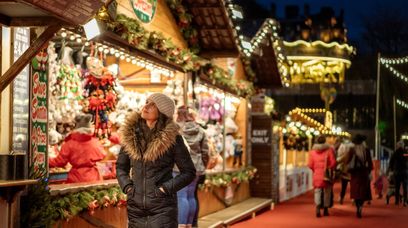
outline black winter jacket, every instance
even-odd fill
[[[150,141],[145,151],[140,151],[138,147],[136,141],[141,140],[136,133],[137,123],[140,116],[138,113],[133,113],[127,120],[121,130],[121,139],[122,149],[119,154],[116,165],[117,177],[119,183],[124,193],[129,190],[128,197],[128,209],[129,227],[178,227],[177,214],[177,191],[188,185],[194,179],[196,171],[193,164],[188,151],[181,136],[179,134],[179,128],[177,124],[173,122],[169,123],[159,134]],[[180,174],[173,178],[172,170],[175,163],[180,168]],[[165,193],[159,190],[160,186],[164,189]]]

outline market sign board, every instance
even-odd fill
[[[29,66],[26,66],[17,76],[13,81],[12,86],[12,127],[11,154],[27,154],[29,141],[28,135],[29,131],[29,75],[30,73]],[[27,50],[30,44],[30,32],[29,28],[22,27],[18,27],[14,29],[13,36],[14,45],[13,52],[13,58],[14,62]]]
[[[41,167],[45,168],[47,160],[47,143],[48,139],[47,135],[48,127],[47,128],[48,120],[48,99],[47,70],[48,56],[47,51],[48,50],[44,49],[38,53],[31,62],[33,75],[32,78],[31,111],[31,146],[32,156],[31,156],[35,171]]]
[[[141,22],[146,23],[150,23],[153,19],[154,16],[156,12],[157,4],[157,0],[130,0],[130,2],[135,13],[137,17]]]

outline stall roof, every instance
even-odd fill
[[[194,23],[196,24],[199,36],[199,41],[201,49],[200,55],[207,57],[235,57],[239,55],[239,51],[237,46],[235,37],[236,35],[223,0],[187,0],[184,4],[193,16]]]
[[[279,27],[279,23],[275,19],[268,18],[264,22],[256,34],[251,41],[252,50],[251,54],[251,63],[254,70],[256,74],[256,78],[255,85],[261,88],[265,88],[269,89],[282,87],[283,83],[286,81],[279,69],[279,65],[282,63],[284,56],[282,52],[281,41],[277,31]]]
[[[275,53],[270,40],[266,40],[266,42],[260,45],[259,48],[260,49],[258,54],[253,55],[251,59],[251,63],[256,73],[256,80],[255,85],[262,88],[267,88],[269,89],[274,88],[278,88],[282,87],[282,82],[279,70],[278,71],[278,66]]]
[[[68,24],[73,25],[84,24],[95,15],[98,10],[108,1],[96,0],[72,0],[68,1],[40,0],[42,1],[34,0],[0,0],[0,24],[7,26],[47,26],[51,24]]]

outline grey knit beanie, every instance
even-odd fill
[[[160,112],[170,118],[174,118],[173,117],[175,110],[175,104],[173,100],[173,99],[162,93],[153,93],[146,99],[153,101]]]

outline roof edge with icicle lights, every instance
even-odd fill
[[[284,62],[287,62],[286,56],[284,53],[283,43],[281,38],[278,32],[280,27],[279,22],[271,18],[267,18],[259,29],[255,35],[251,40],[250,44],[250,48],[243,52],[250,57],[256,55],[262,57],[265,51],[264,48],[270,49],[272,45],[273,54],[275,58],[275,62],[277,66],[277,70],[274,72],[269,72],[274,74],[268,77],[279,75],[278,76],[280,79],[282,85],[289,88],[290,80],[288,72],[284,66]],[[265,46],[261,44],[267,43],[268,44]],[[260,68],[257,72],[262,71]],[[272,62],[268,64],[273,64]]]

